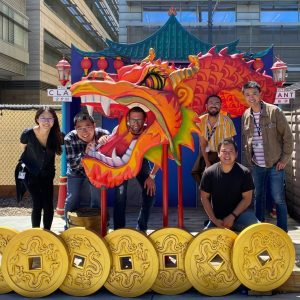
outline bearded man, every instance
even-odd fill
[[[207,113],[199,117],[200,122],[199,126],[200,130],[200,149],[198,158],[196,163],[192,172],[192,174],[199,185],[201,178],[202,174],[206,168],[219,161],[218,152],[218,146],[224,139],[228,138],[232,138],[236,135],[236,131],[234,125],[232,121],[229,117],[225,115],[220,113],[221,107],[221,98],[216,95],[209,95],[206,100],[206,107]],[[197,162],[199,166],[196,166]]]

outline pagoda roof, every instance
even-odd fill
[[[228,54],[241,53],[241,52],[237,47],[239,40],[237,40],[227,43],[214,45],[204,42],[186,30],[177,19],[173,13],[164,25],[150,36],[140,42],[128,44],[114,42],[110,40],[106,40],[109,47],[103,50],[95,52],[89,52],[78,49],[75,45],[71,45],[77,52],[83,56],[93,57],[96,58],[102,56],[114,58],[118,56],[125,58],[132,62],[141,60],[148,56],[150,47],[154,49],[156,59],[172,61],[179,63],[184,62],[182,63],[188,62],[188,55],[195,55],[201,52],[203,54],[207,53],[213,46],[216,46],[216,50],[219,51],[227,46],[228,50]],[[244,56],[249,59],[253,59],[265,56],[267,54],[273,49],[273,44],[272,46],[260,52],[254,53],[248,52],[244,53]]]
[[[140,60],[148,56],[150,47],[155,50],[156,57],[164,60],[183,61],[187,61],[188,55],[195,55],[201,52],[205,54],[209,49],[215,45],[207,43],[202,41],[184,28],[173,14],[172,14],[164,25],[158,30],[150,36],[140,42],[129,44],[118,43],[110,40],[105,40],[109,46],[109,48],[102,51],[105,55],[111,56],[114,52],[116,56],[128,57],[132,60]],[[221,44],[215,46],[218,51],[226,47],[228,48],[228,53],[230,54],[240,52],[235,48],[240,40],[236,40],[229,43]]]

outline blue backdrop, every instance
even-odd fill
[[[187,207],[197,207],[198,193],[197,186],[190,173],[198,154],[199,144],[198,136],[194,134],[195,152],[183,147],[182,149],[183,183],[183,204]],[[97,62],[99,57],[104,55],[100,52],[85,52],[80,50],[73,45],[71,54],[72,64],[71,74],[73,83],[81,80],[82,76],[84,76],[80,63],[84,56],[88,56],[92,63],[92,66],[89,72],[93,70],[98,70]],[[177,164],[173,161],[169,160],[169,206],[177,206]],[[65,119],[65,132],[69,132],[73,127],[73,118],[80,110],[80,99],[73,97],[73,101],[70,103],[64,103]],[[267,72],[271,76],[271,68],[273,61],[273,48],[270,48],[264,52],[253,54],[249,53],[245,55],[252,59],[260,56],[264,64]],[[240,117],[233,119],[233,120],[237,133],[235,140],[238,145],[239,151],[238,161],[241,160],[241,118]],[[156,201],[156,206],[161,206],[162,202],[162,179],[161,172],[158,172],[156,179],[157,188]],[[110,131],[117,125],[117,120],[114,120],[103,117],[102,122],[102,127]],[[106,71],[109,73],[117,73],[113,66],[114,57],[106,57],[108,64]],[[108,205],[112,205],[113,199],[113,189],[108,191]],[[129,64],[131,62],[123,58],[124,64]]]

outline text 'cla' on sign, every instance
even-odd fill
[[[47,89],[47,95],[51,97],[53,97],[53,101],[56,102],[71,102],[72,100],[72,95],[71,91],[64,87],[58,87],[58,89]]]
[[[289,104],[289,100],[292,98],[295,98],[295,91],[287,91],[283,88],[278,88],[276,93],[275,104]]]
[[[52,97],[56,96],[63,97],[69,96],[70,97],[72,96],[71,91],[67,89],[47,89],[47,95]]]

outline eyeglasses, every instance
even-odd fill
[[[38,118],[39,121],[44,123],[45,122],[54,122],[54,118],[51,118],[42,117]]]
[[[135,123],[139,123],[140,124],[144,122],[144,119],[131,119],[130,117],[129,122],[133,124]]]
[[[92,130],[94,129],[94,126],[88,126],[84,127],[79,127],[75,129],[79,132],[80,132]]]

